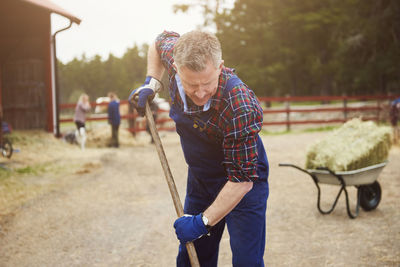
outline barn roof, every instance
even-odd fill
[[[66,11],[57,5],[53,3],[49,0],[20,0],[22,1],[39,7],[45,9],[49,11],[60,15],[65,17],[69,19],[77,24],[80,24],[81,20],[70,13]]]

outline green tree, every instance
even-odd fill
[[[372,94],[399,90],[399,74],[400,2],[396,0],[344,0],[340,1],[330,0],[323,1],[315,0],[268,0],[264,1],[250,0],[236,0],[233,9],[211,10],[209,2],[205,1],[179,6],[178,10],[186,12],[193,7],[202,8],[206,20],[205,25],[210,24],[209,19],[213,18],[217,35],[221,41],[226,65],[234,67],[242,78],[260,95],[283,95],[288,93],[292,95],[329,94]]]
[[[376,94],[389,93],[400,93],[400,1],[396,0],[305,0],[301,1],[291,0],[236,0],[232,8],[225,7],[228,0],[194,0],[188,3],[178,4],[174,6],[174,12],[187,12],[192,9],[200,10],[205,18],[202,27],[214,27],[217,35],[221,42],[226,66],[235,68],[240,77],[260,96],[305,95]],[[84,54],[81,59],[75,59],[65,64],[59,63],[59,72],[62,102],[70,102],[71,98],[82,92],[87,92],[92,99],[103,96],[109,91],[115,91],[121,98],[126,99],[131,90],[142,84],[146,71],[146,56],[149,45],[145,44],[140,47],[136,45],[128,49],[121,59],[110,54],[107,60],[102,60],[99,55],[88,59]]]
[[[338,83],[352,89],[354,93],[364,94],[399,92],[400,84],[400,2],[395,0],[379,0],[375,1],[369,0],[364,1],[360,0],[347,1],[345,7],[348,25],[352,27],[342,27],[345,36],[338,48],[338,57],[340,61],[340,65]]]
[[[84,92],[87,93],[92,101],[101,96],[106,96],[108,92],[113,91],[122,99],[127,99],[131,90],[141,84],[146,74],[146,57],[148,45],[146,44],[141,47],[135,45],[127,50],[121,58],[116,57],[110,53],[107,60],[103,60],[98,54],[91,58],[87,58],[84,54],[80,60],[76,58],[65,64],[58,62],[61,93],[61,103],[76,102],[80,94]]]

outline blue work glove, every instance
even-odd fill
[[[156,93],[158,93],[162,88],[162,83],[158,80],[150,76],[147,76],[144,84],[138,88],[132,91],[128,99],[129,102],[132,103],[137,110],[140,116],[144,116],[145,114],[145,110],[146,102],[153,99]]]
[[[202,220],[202,214],[201,214],[193,216],[194,215],[185,215],[179,218],[175,221],[174,226],[177,237],[180,241],[180,242],[184,244],[191,241],[195,240],[206,234],[208,234],[208,231]]]

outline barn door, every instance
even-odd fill
[[[10,123],[14,129],[46,129],[46,86],[44,82],[45,78],[44,71],[44,64],[43,60],[37,59],[19,59],[16,60],[5,62],[2,68],[2,99],[4,116],[4,120]]]

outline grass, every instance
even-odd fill
[[[20,152],[14,153],[11,159],[0,158],[0,215],[5,215],[12,212],[23,204],[60,186],[63,182],[63,177],[73,174],[82,167],[83,162],[76,160],[69,160],[68,154],[74,153],[73,147],[59,139],[56,139],[52,134],[37,130],[29,130],[27,131],[14,131],[6,137],[13,143],[13,148],[18,148]]]
[[[30,146],[38,146],[45,145],[46,141],[43,137],[43,135],[44,131],[40,130],[27,130],[25,131],[14,131],[10,134],[7,134],[6,137],[12,142],[14,147],[18,145],[19,146],[25,146],[23,147]]]
[[[323,127],[312,128],[308,128],[303,130],[302,132],[317,132],[328,131],[332,131],[340,127],[341,126],[321,126]]]
[[[260,131],[261,136],[262,135],[266,135],[273,136],[277,135],[294,134],[298,133],[317,132],[332,131],[340,127],[338,126],[320,126],[322,127],[309,128],[298,130],[289,130],[291,131],[286,130],[280,131],[269,131],[264,128]]]
[[[22,174],[28,174],[37,175],[44,171],[44,170],[43,166],[26,166],[28,167],[19,168],[15,170],[17,173]]]
[[[0,185],[2,181],[10,177],[14,172],[12,170],[6,169],[4,167],[0,168]]]

